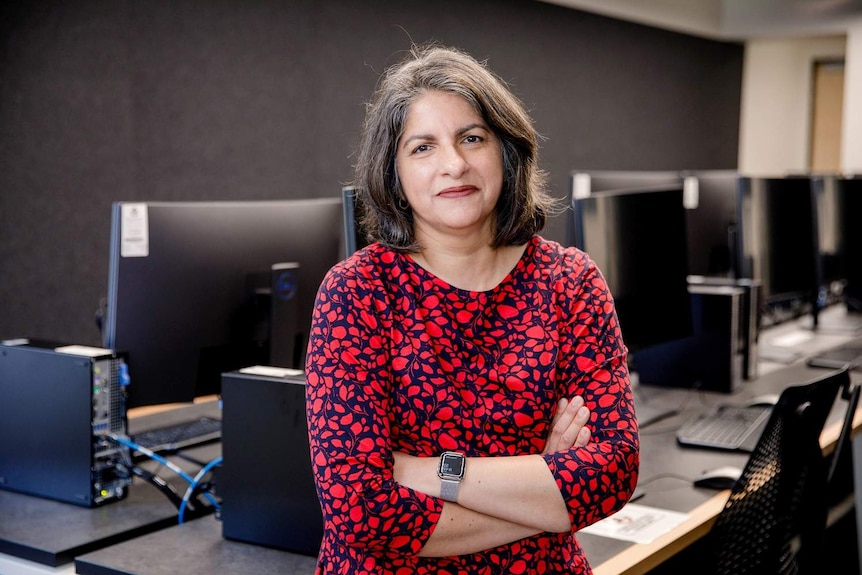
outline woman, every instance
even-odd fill
[[[554,203],[544,190],[544,174],[537,168],[537,135],[521,103],[487,67],[457,49],[430,46],[414,49],[404,61],[386,72],[368,109],[355,169],[370,245],[332,268],[318,291],[307,357],[307,411],[313,465],[324,517],[324,536],[317,573],[357,574],[590,573],[590,568],[574,532],[618,510],[629,500],[637,480],[639,441],[623,344],[613,302],[599,271],[585,253],[538,236]]]

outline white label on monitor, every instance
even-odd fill
[[[583,173],[574,174],[572,194],[575,199],[585,198],[591,196],[591,178],[589,174]]]
[[[683,184],[683,202],[684,208],[692,210],[697,209],[699,202],[699,183],[697,178],[692,176],[684,177]]]
[[[148,210],[146,204],[142,203],[121,204],[121,214],[120,253],[121,257],[147,257],[149,252]]]

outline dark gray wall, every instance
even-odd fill
[[[0,338],[33,337],[93,345],[101,343],[93,315],[106,290],[111,201],[122,200],[194,200],[265,199],[337,195],[351,174],[351,158],[366,102],[380,72],[413,42],[435,40],[469,50],[507,80],[530,108],[544,140],[541,159],[557,196],[566,197],[571,169],[691,169],[736,168],[743,46],[711,41],[601,17],[532,0],[289,0],[197,0],[189,1],[91,0],[64,2],[6,0],[0,12]],[[553,220],[544,235],[562,241],[565,236],[562,218]]]

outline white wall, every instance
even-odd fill
[[[808,161],[813,65],[816,60],[844,58],[847,43],[844,35],[824,38],[761,39],[746,42],[744,61],[740,126],[739,171],[749,175],[780,175],[790,172],[799,172],[808,170]]]
[[[741,41],[758,37],[825,36],[843,34],[849,20],[862,14],[862,0],[540,0],[568,7],[676,31],[718,39]]]
[[[724,37],[746,39],[773,37],[805,36],[809,37],[843,35],[848,21],[862,14],[862,2],[858,0],[722,0],[721,30]]]
[[[856,20],[848,29],[845,68],[845,77],[841,163],[843,172],[862,174],[862,20]]]
[[[721,34],[722,12],[722,0],[547,0],[542,1],[638,23],[680,32],[714,38]]]

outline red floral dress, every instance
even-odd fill
[[[626,503],[637,481],[639,442],[624,348],[613,302],[601,273],[585,253],[536,236],[530,241],[516,267],[496,288],[485,292],[471,292],[452,287],[415,263],[410,257],[374,244],[333,267],[319,289],[311,328],[307,361],[307,408],[312,462],[324,519],[324,535],[316,572],[350,575],[590,573],[590,568],[574,532],[616,511]],[[541,453],[558,398],[582,395],[592,413],[590,445],[544,456],[566,502],[572,525],[571,533],[543,533],[479,553],[443,558],[417,557],[439,519],[444,501],[397,484],[392,478],[393,449],[420,456],[436,456],[445,450],[461,450],[469,456],[497,456]]]

